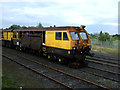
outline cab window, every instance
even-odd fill
[[[80,40],[78,33],[79,32],[70,32],[70,34],[72,38],[72,40]]]
[[[62,40],[62,32],[56,32],[56,40]]]
[[[69,40],[66,32],[63,32],[63,40]]]
[[[87,34],[84,32],[80,32],[80,37],[81,35],[82,40],[88,40]]]

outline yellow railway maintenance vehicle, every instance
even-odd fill
[[[20,29],[2,30],[2,45],[8,47],[15,48],[19,50],[24,51],[34,52],[40,55],[42,55],[48,57],[48,59],[52,60],[56,60],[62,63],[69,63],[70,66],[72,67],[72,66],[76,67],[81,66],[79,67],[84,66],[88,64],[85,62],[85,60],[86,55],[93,55],[90,53],[91,47],[91,42],[89,36],[87,32],[84,28],[86,27],[82,25],[81,26],[81,27],[66,26],[62,27],[53,27],[35,28]]]

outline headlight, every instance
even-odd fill
[[[92,48],[92,46],[89,46],[89,48]]]
[[[73,50],[76,50],[76,47],[72,47]]]

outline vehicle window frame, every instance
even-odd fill
[[[55,40],[62,40],[62,32],[55,32]],[[61,33],[60,39],[57,39],[57,33]]]
[[[83,33],[85,33],[87,38],[88,39],[83,39],[81,35],[80,34],[81,33],[80,31],[79,34],[80,36],[82,40],[88,40],[89,39],[87,33],[86,32],[82,32]]]
[[[17,34],[16,36],[17,32],[13,32],[13,38],[17,38]]]
[[[3,31],[2,32],[2,38],[4,38]]]
[[[63,40],[65,40],[69,41],[68,34],[66,33],[68,32],[63,32]],[[67,39],[64,39],[64,33],[67,35]]]
[[[79,32],[75,31],[71,31],[69,32],[71,39],[71,40],[75,41],[77,40],[73,40],[71,34],[71,32],[75,32],[78,33],[79,41],[80,39]]]

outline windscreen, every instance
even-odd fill
[[[79,36],[77,32],[70,32],[70,34],[72,38],[72,40],[80,40]]]
[[[88,40],[87,34],[84,32],[80,32],[80,37],[81,35],[82,40]]]

